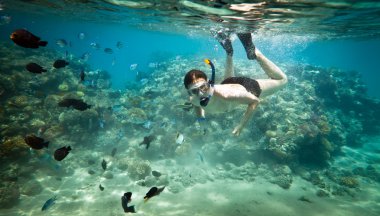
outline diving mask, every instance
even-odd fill
[[[191,86],[188,90],[189,95],[197,95],[202,96],[206,94],[207,93],[210,86],[210,84],[209,83],[205,81],[201,81],[201,82],[196,83]]]

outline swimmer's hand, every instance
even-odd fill
[[[243,128],[241,125],[237,125],[239,126],[235,127],[232,133],[234,134],[232,135],[239,136]]]

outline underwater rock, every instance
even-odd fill
[[[88,170],[88,174],[92,175],[95,174],[95,171],[91,170]]]
[[[320,189],[318,191],[317,189],[316,195],[319,197],[328,197],[329,195],[329,193],[327,191]]]
[[[174,193],[178,193],[184,190],[185,188],[178,182],[171,182],[168,187],[167,187],[170,192]]]
[[[69,90],[69,85],[65,82],[64,82],[58,86],[58,90],[64,92],[70,91]]]
[[[146,188],[147,187],[151,187],[157,184],[157,179],[155,177],[151,176],[147,176],[144,180]]]
[[[2,183],[0,189],[0,209],[8,208],[12,208],[12,207],[17,205],[19,201],[20,195],[19,186],[15,183]]]
[[[98,113],[93,109],[89,109],[80,112],[76,110],[68,110],[63,112],[59,115],[58,119],[61,125],[68,129],[77,127],[82,129],[85,130],[90,130],[98,128],[97,119],[98,121]]]
[[[272,182],[270,183],[276,184],[282,188],[285,189],[289,189],[292,183],[292,176],[290,175],[281,175],[276,177],[269,181]]]
[[[25,142],[23,137],[19,136],[15,136],[7,139],[0,145],[0,157],[1,159],[8,158],[17,158],[28,159],[29,152],[29,148],[27,144]]]
[[[340,185],[345,186],[351,188],[355,188],[359,187],[359,182],[355,177],[351,176],[343,176],[345,177],[341,177],[339,181]]]
[[[127,121],[134,124],[144,124],[148,119],[147,115],[144,110],[143,110],[139,108],[132,108],[127,110]]]
[[[51,140],[56,139],[64,133],[64,128],[62,126],[58,125],[53,125],[46,129],[46,131],[44,133],[44,138],[45,136],[47,140]]]
[[[35,119],[37,118],[33,119],[30,121],[30,126],[33,128],[38,130],[38,129],[43,127],[47,124],[45,122],[39,119]]]
[[[145,160],[135,159],[133,159],[128,162],[128,169],[127,169],[129,177],[134,180],[141,180],[150,175],[151,173],[151,169],[149,161]]]
[[[23,184],[21,190],[21,194],[27,195],[28,196],[32,196],[40,194],[42,192],[43,188],[39,182],[35,180],[31,180],[26,183]]]
[[[158,178],[157,183],[158,186],[164,185],[168,185],[169,183],[169,176],[167,175],[162,175]]]
[[[107,179],[112,179],[113,178],[113,174],[109,171],[105,171],[107,172],[104,172],[103,176]]]
[[[175,151],[176,156],[181,157],[186,156],[184,155],[188,155],[190,154],[192,149],[192,145],[189,143],[183,143],[182,145],[178,145],[178,146]]]
[[[106,89],[110,88],[111,84],[112,83],[108,80],[104,79],[98,79],[96,85],[97,88],[102,89]]]
[[[128,166],[129,160],[125,158],[121,159],[120,159],[117,164],[117,168],[123,171],[127,170],[128,168]]]
[[[56,108],[58,103],[61,99],[61,97],[57,95],[49,94],[51,95],[47,95],[46,98],[45,97],[43,104],[44,102],[44,107],[47,109],[51,109]]]
[[[15,96],[9,99],[7,105],[10,106],[14,106],[20,108],[22,108],[28,105],[29,103],[28,97],[23,95],[18,95],[20,96]]]

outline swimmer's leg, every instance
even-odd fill
[[[256,58],[255,49],[255,47],[252,41],[252,38],[251,33],[238,33],[237,35],[239,38],[242,44],[245,49],[246,53],[248,59],[253,60]]]
[[[231,77],[235,76],[234,75],[233,60],[232,54],[230,57],[230,55],[226,55],[226,61],[225,70],[224,79]]]
[[[256,48],[255,51],[256,59],[264,71],[271,79],[257,79],[258,82],[262,91],[260,96],[264,97],[270,95],[274,93],[285,86],[288,80],[286,75],[280,68],[267,58]]]
[[[226,52],[226,61],[225,70],[224,79],[234,76],[233,59],[233,50],[232,43],[230,39],[230,34],[227,34],[222,32],[218,32],[215,37],[216,37],[219,42]]]

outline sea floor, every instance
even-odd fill
[[[292,186],[288,189],[284,189],[262,177],[256,175],[254,181],[248,182],[243,180],[221,179],[211,179],[207,182],[188,187],[177,193],[173,193],[166,189],[158,196],[151,199],[145,203],[143,197],[149,188],[140,186],[129,179],[126,172],[114,172],[114,176],[111,180],[98,176],[89,175],[86,168],[77,168],[72,175],[61,179],[51,176],[46,177],[46,173],[37,170],[34,177],[44,186],[44,190],[39,194],[34,196],[21,196],[19,204],[11,209],[1,209],[0,215],[58,215],[124,215],[121,205],[120,198],[124,192],[132,191],[133,193],[131,205],[135,205],[137,211],[136,215],[154,215],[158,216],[183,215],[206,216],[219,215],[290,215],[294,216],[303,215],[321,215],[348,216],[361,215],[374,216],[380,214],[380,184],[373,181],[362,179],[360,183],[360,189],[356,190],[354,195],[320,197],[315,194],[318,188],[311,183],[298,176],[294,176]],[[331,165],[341,167],[357,165],[361,163],[368,163],[378,168],[380,159],[379,152],[379,139],[372,139],[360,149],[344,148],[344,154],[336,158]],[[201,166],[195,163],[170,168],[183,170],[201,169],[206,172],[213,172],[214,168],[206,165]],[[45,201],[54,195],[58,195],[56,204],[46,211],[42,212],[41,208]],[[165,170],[165,164],[163,160],[151,164],[154,169]],[[104,191],[99,191],[99,182],[105,187]],[[170,176],[170,169],[166,168]]]

